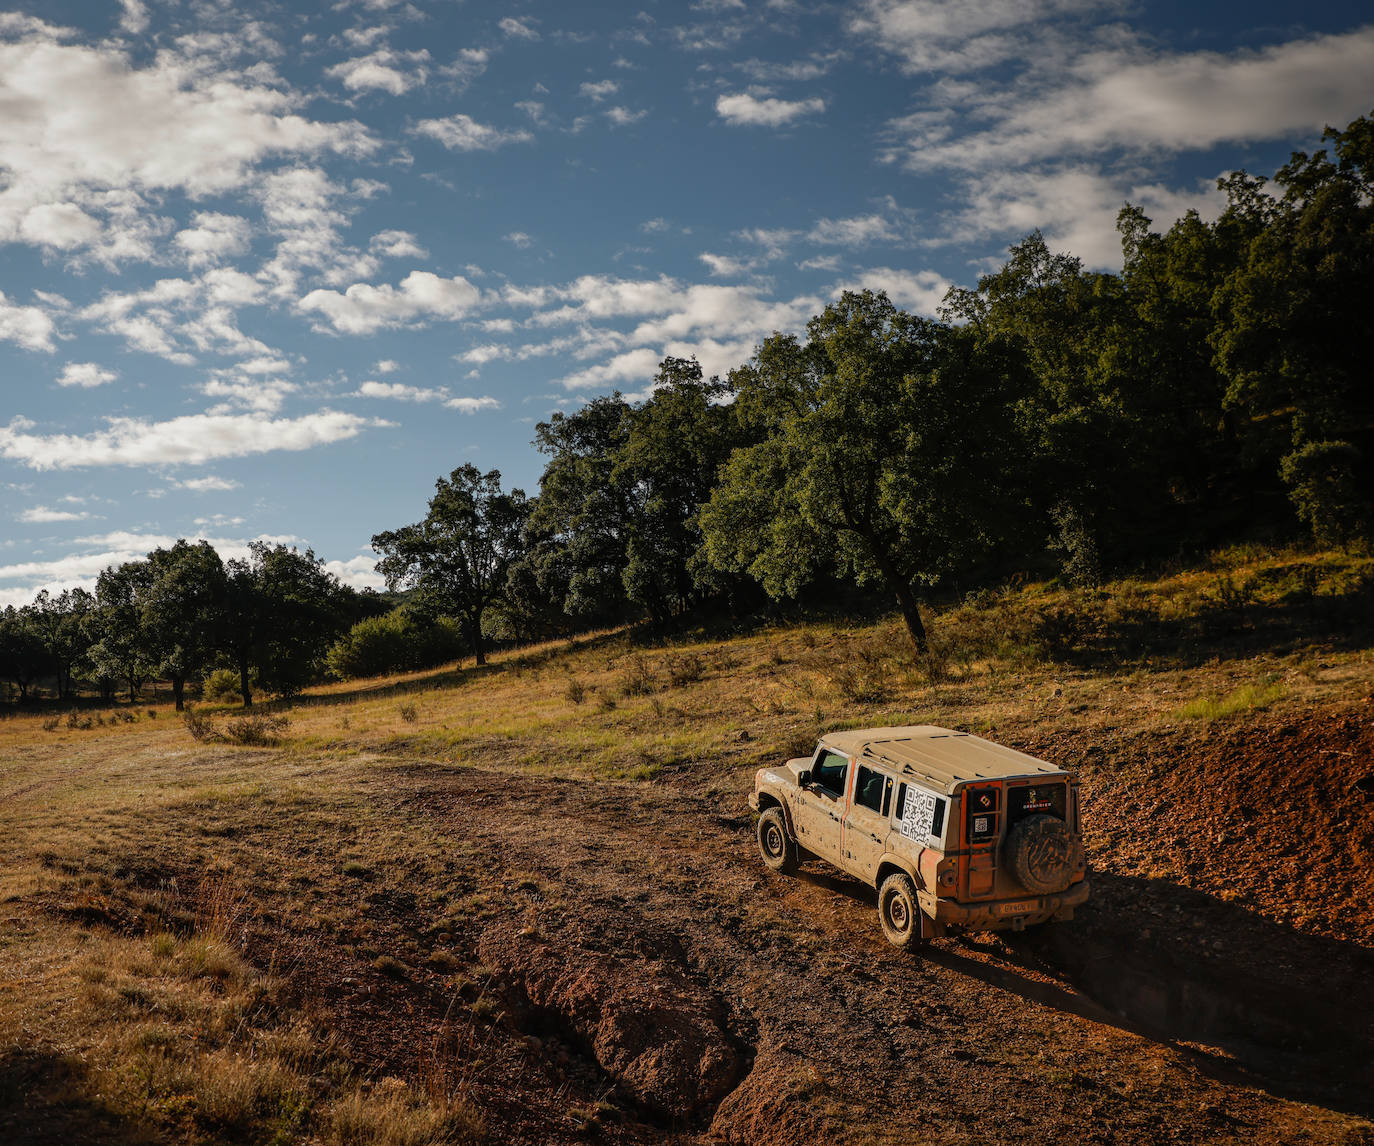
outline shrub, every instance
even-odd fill
[[[407,702],[401,704],[398,709],[401,719],[408,723],[414,723],[418,721],[418,707],[413,703]]]
[[[667,667],[670,680],[674,686],[680,686],[701,680],[705,672],[705,662],[702,656],[696,652],[667,658]]]
[[[325,659],[330,673],[341,679],[382,675],[389,673],[428,668],[461,657],[464,650],[460,626],[449,617],[426,622],[402,607],[384,616],[365,619],[356,625],[330,648]]]
[[[625,697],[647,695],[657,690],[659,682],[644,656],[636,655],[630,658],[626,671],[621,676],[619,682],[620,691]]]
[[[575,678],[570,678],[565,688],[564,695],[569,701],[575,705],[580,705],[585,699],[587,690],[585,685],[579,680]]]
[[[289,723],[288,717],[263,713],[253,713],[226,721],[224,732],[225,738],[234,743],[245,745],[266,746],[278,744]]]
[[[238,673],[231,669],[219,668],[207,675],[202,685],[202,696],[205,701],[212,703],[228,703],[240,699],[240,678]]]
[[[1280,474],[1299,517],[1310,527],[1317,542],[1323,545],[1346,546],[1356,539],[1366,536],[1369,530],[1369,505],[1360,492],[1357,476],[1361,468],[1361,452],[1351,443],[1344,441],[1309,442],[1283,459]]]

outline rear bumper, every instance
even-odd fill
[[[1020,930],[1026,926],[1051,920],[1071,918],[1072,909],[1086,901],[1091,893],[1089,880],[1085,879],[1054,895],[964,904],[944,899],[937,900],[935,918],[936,924],[953,925],[971,930],[986,931],[1007,929]]]

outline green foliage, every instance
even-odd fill
[[[1280,467],[1280,474],[1300,518],[1309,525],[1318,544],[1345,547],[1356,539],[1368,536],[1370,506],[1360,488],[1358,475],[1364,467],[1359,449],[1347,441],[1321,441],[1307,443],[1284,458]]]
[[[457,617],[464,627],[478,664],[485,663],[482,623],[485,610],[504,594],[511,565],[522,550],[522,532],[532,509],[522,490],[501,491],[499,470],[484,474],[468,463],[438,481],[424,521],[373,536],[372,547],[383,555],[377,567],[390,589],[415,589],[420,606],[432,615]]]
[[[701,515],[706,557],[716,568],[750,573],[774,598],[794,594],[817,574],[829,571],[880,585],[896,599],[915,644],[924,646],[925,636],[915,598],[916,584],[934,585],[1003,545],[1026,519],[1022,481],[1028,444],[1019,416],[1029,377],[1004,342],[911,316],[895,308],[883,294],[849,292],[809,323],[807,343],[779,334],[763,343],[751,364],[732,373],[740,419],[760,436],[758,443],[734,451]]]
[[[210,672],[205,678],[202,685],[202,698],[212,703],[224,703],[238,699],[240,683],[238,675],[233,669],[219,668]]]
[[[328,650],[325,661],[331,675],[343,679],[375,676],[432,667],[461,657],[464,645],[460,624],[450,618],[424,619],[405,607],[383,616],[365,619],[337,640]]]

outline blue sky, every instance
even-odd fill
[[[904,308],[932,314],[949,284],[970,285],[1033,227],[1092,266],[1118,265],[1114,213],[1129,198],[1165,226],[1188,208],[1216,213],[1215,177],[1238,166],[1267,175],[1294,149],[1374,108],[1374,23],[1365,4],[1126,3],[1115,0],[867,0],[852,4],[749,0],[591,5],[382,0],[300,5],[193,0],[43,1],[0,12],[0,606],[28,602],[38,589],[92,583],[100,569],[181,537],[208,537],[229,557],[260,536],[310,546],[347,582],[376,585],[369,536],[420,518],[436,477],[470,461],[534,492],[543,461],[530,444],[536,422],[613,389],[642,394],[663,355],[697,355],[709,373],[730,370],[773,330],[796,330],[846,286],[882,287]]]

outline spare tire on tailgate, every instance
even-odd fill
[[[1076,864],[1075,843],[1068,825],[1057,817],[1045,814],[1034,814],[1013,825],[1007,839],[1007,864],[1019,882],[1030,892],[1041,895],[1063,891],[1069,886]]]

